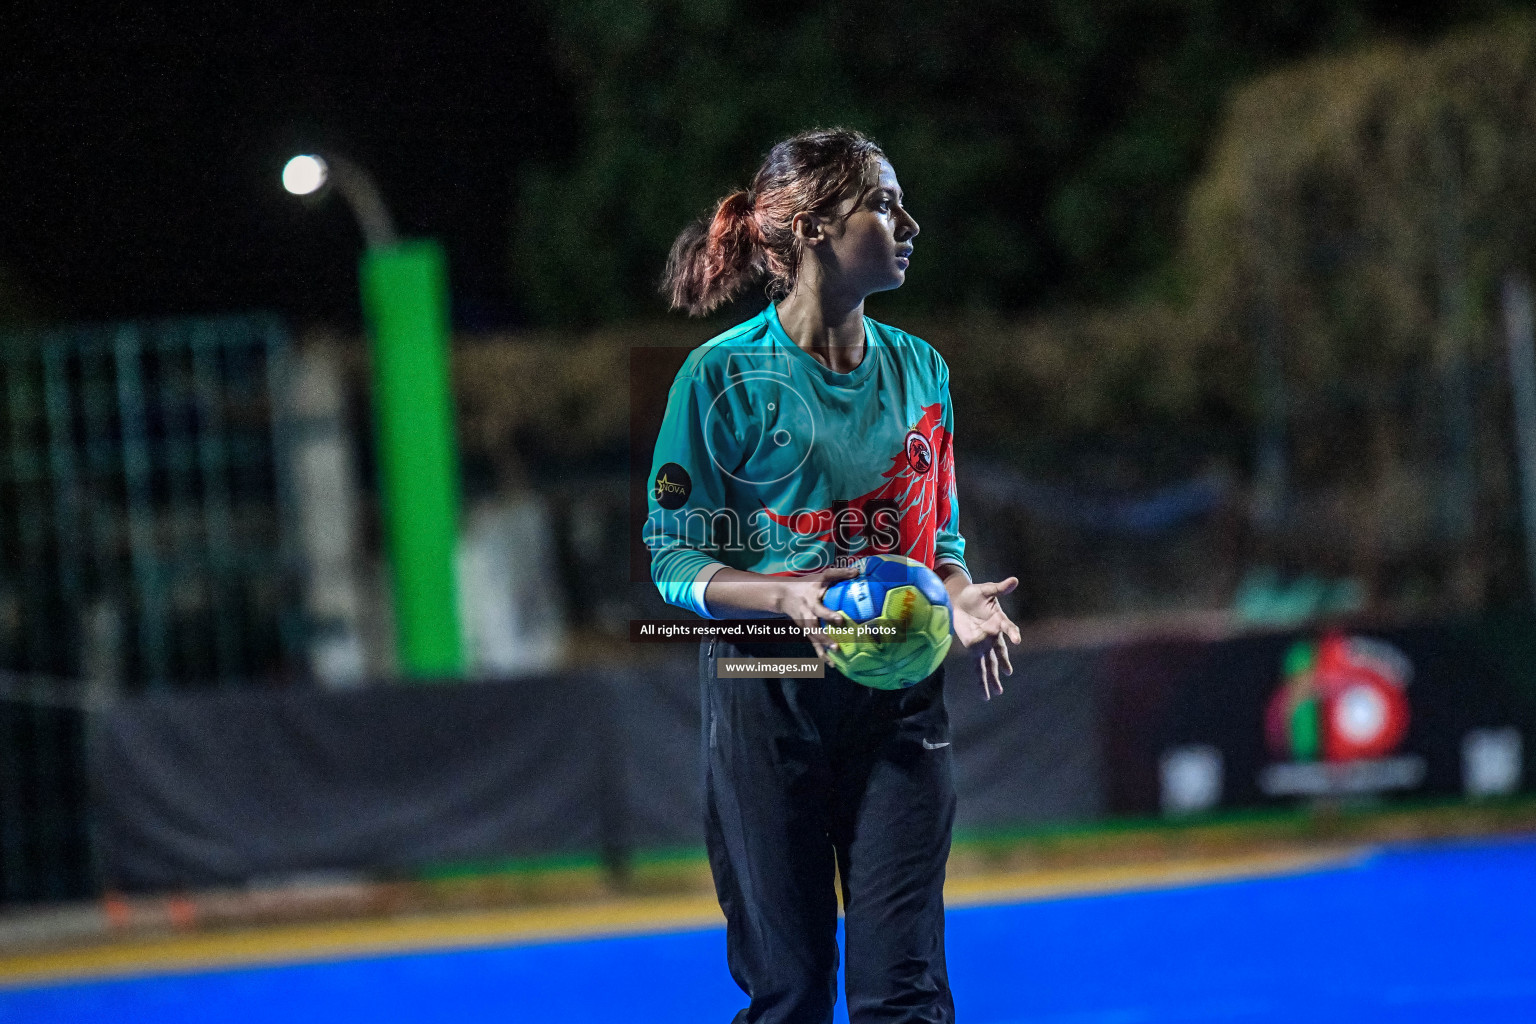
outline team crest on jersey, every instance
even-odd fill
[[[912,430],[905,437],[905,451],[908,464],[917,475],[926,475],[931,467],[933,461],[931,448],[928,439],[923,434],[916,430]]]
[[[653,497],[662,508],[675,511],[686,503],[691,492],[691,478],[685,469],[677,463],[669,462],[660,467],[653,485]]]

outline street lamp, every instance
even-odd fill
[[[397,244],[398,238],[393,221],[371,176],[360,166],[342,156],[332,154],[328,159],[316,154],[299,154],[290,159],[283,169],[282,179],[285,189],[295,195],[311,195],[332,183],[354,214],[369,248],[380,248]]]
[[[360,260],[361,299],[373,344],[373,390],[386,541],[391,569],[398,660],[403,673],[417,677],[456,677],[463,672],[455,567],[459,505],[458,464],[448,372],[448,318],[446,261],[440,245],[429,239],[400,240],[376,184],[362,167],[333,153],[295,155],[281,172],[284,188],[296,195],[315,194],[332,184],[354,214],[367,246]]]

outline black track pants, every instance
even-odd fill
[[[727,955],[732,976],[751,999],[735,1024],[825,1024],[832,1020],[838,962],[834,863],[842,881],[846,923],[846,990],[851,1023],[953,1021],[945,960],[942,890],[955,806],[942,669],[907,691],[878,691],[850,682],[828,666],[826,679],[715,678],[718,657],[814,655],[808,644],[761,645],[745,650],[723,640],[701,646],[706,842],[716,889],[727,923]]]

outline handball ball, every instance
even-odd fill
[[[832,665],[850,680],[876,689],[895,690],[910,687],[933,673],[943,660],[951,645],[951,610],[948,595],[937,574],[918,561],[900,555],[875,555],[864,558],[859,577],[835,583],[824,594],[823,603],[839,615],[838,621],[827,625],[862,625],[870,627],[853,637],[834,633],[837,647],[826,654]],[[895,635],[883,635],[888,626]]]

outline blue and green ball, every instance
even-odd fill
[[[865,557],[858,577],[833,584],[826,592],[822,602],[839,616],[837,622],[823,625],[890,627],[896,632],[890,639],[870,630],[850,636],[847,632],[834,633],[838,648],[828,651],[829,662],[848,679],[876,689],[895,690],[907,688],[930,676],[942,662],[951,645],[951,609],[948,594],[938,576],[922,563],[904,556],[887,554]]]

